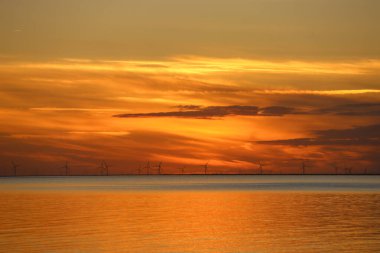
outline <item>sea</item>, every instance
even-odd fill
[[[380,252],[380,176],[370,175],[136,175],[130,176],[5,177],[0,178],[0,252],[61,253],[175,252],[258,253],[262,252],[275,253],[365,253]]]

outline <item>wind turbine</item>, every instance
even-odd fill
[[[11,162],[14,175],[15,176],[17,176],[17,168],[21,166],[17,164],[12,160]]]
[[[207,162],[204,166],[204,174],[207,174],[208,166],[209,162]]]
[[[141,174],[141,164],[139,164],[138,170],[138,174]]]
[[[305,175],[306,174],[306,170],[308,167],[312,167],[307,165],[306,164],[304,160],[302,160],[302,174]]]
[[[345,174],[352,174],[352,167],[347,167],[345,164]]]
[[[109,167],[106,161],[104,160],[102,160],[100,167],[99,167],[101,175],[104,175],[104,171],[108,177],[109,173]]]
[[[69,165],[68,161],[66,161],[64,166],[60,168],[66,169],[65,170],[65,175],[68,176],[69,174]]]
[[[161,174],[162,162],[158,162],[160,163],[156,166],[158,169],[158,173]]]

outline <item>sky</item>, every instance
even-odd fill
[[[380,2],[376,0],[217,0],[200,1],[156,0],[127,1],[121,0],[0,0],[0,175],[10,175],[14,173],[12,162],[17,165],[17,175],[60,175],[65,173],[65,162],[69,164],[70,175],[99,174],[102,159],[107,162],[111,174],[158,173],[158,164],[162,162],[161,173],[203,173],[207,162],[209,173],[265,173],[301,173],[303,163],[307,173],[380,173],[380,35],[378,31]]]

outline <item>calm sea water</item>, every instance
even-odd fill
[[[108,252],[112,253],[123,252],[279,252],[284,253],[307,252],[380,252],[380,176],[126,176],[124,177],[50,177],[0,178],[0,252],[71,252]]]

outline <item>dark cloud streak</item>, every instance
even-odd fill
[[[209,119],[215,117],[222,117],[236,115],[241,115],[254,116],[258,115],[259,108],[255,106],[244,106],[236,105],[234,106],[211,106],[197,109],[187,110],[182,110],[183,106],[180,111],[165,112],[147,113],[125,114],[114,115],[114,117],[125,118],[148,117],[175,117],[190,118],[194,118]]]
[[[354,104],[350,104],[338,105],[334,107],[325,108],[316,110],[313,112],[316,114],[332,114],[346,116],[380,116],[380,103],[358,103]]]
[[[196,105],[180,105],[173,107],[179,109],[176,111],[143,113],[139,113],[117,114],[112,117],[125,118],[160,117],[196,118],[201,119],[208,119],[232,116],[274,116],[297,115],[330,115],[353,116],[380,116],[380,103],[362,103],[360,104],[349,104],[339,105],[332,107],[317,109],[310,109],[296,108],[284,106],[277,106],[261,107],[250,105],[213,106],[203,107]]]
[[[371,125],[365,126],[356,127],[348,129],[342,129],[340,130],[334,129],[313,131],[314,138],[302,138],[279,140],[259,141],[255,143],[262,144],[273,145],[296,146],[327,146],[331,145],[342,146],[352,145],[359,146],[380,146],[380,125]]]
[[[296,114],[296,110],[293,108],[278,106],[260,108],[256,106],[244,106],[240,105],[224,106],[218,106],[200,107],[191,105],[189,106],[176,106],[180,109],[179,111],[163,112],[144,113],[126,114],[122,114],[114,115],[114,117],[125,118],[152,117],[168,117],[191,118],[210,119],[215,117],[238,116],[282,116],[288,114]]]

